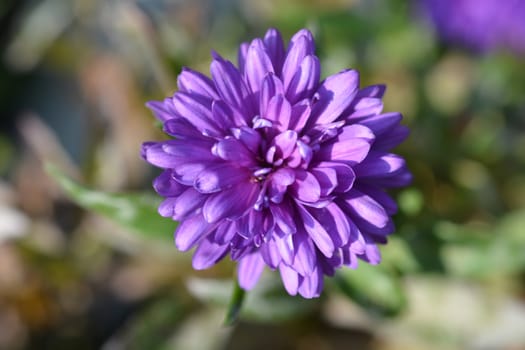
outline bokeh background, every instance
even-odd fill
[[[362,349],[366,350],[423,349],[525,349],[525,57],[503,45],[484,52],[440,39],[419,1],[357,0],[262,1],[256,0],[1,0],[0,15],[0,349],[180,349],[184,350],[257,349]],[[189,253],[178,253],[172,243],[173,223],[155,214],[156,199],[150,184],[157,172],[139,158],[140,143],[164,137],[143,103],[173,94],[178,73],[184,65],[207,73],[212,48],[235,61],[237,44],[263,34],[270,25],[280,29],[286,39],[303,26],[314,32],[324,77],[350,66],[361,71],[363,84],[387,83],[386,111],[402,111],[412,136],[396,151],[407,159],[415,179],[411,187],[393,193],[401,208],[395,218],[397,230],[383,250],[384,262],[376,267],[361,264],[358,270],[345,270],[328,282],[322,297],[312,301],[286,295],[275,273],[268,272],[246,301],[237,324],[223,326],[235,267],[228,260],[207,271],[192,271]]]

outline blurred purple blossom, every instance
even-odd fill
[[[463,45],[475,51],[482,52],[505,48],[517,53],[525,54],[525,1],[515,0],[422,0],[423,7],[442,39],[451,43]]]
[[[395,201],[383,191],[387,188],[406,186],[412,179],[403,159],[389,151],[407,137],[409,129],[400,125],[401,113],[382,113],[385,85],[359,88],[359,73],[354,70],[344,70],[320,82],[320,63],[316,56],[312,34],[304,29],[294,34],[286,50],[280,32],[270,28],[264,38],[240,45],[238,67],[214,52],[210,78],[186,67],[178,77],[178,92],[162,101],[152,101],[147,104],[163,124],[164,131],[175,139],[143,143],[142,154],[145,160],[165,170],[154,182],[154,189],[165,198],[159,208],[160,215],[181,221],[175,235],[175,244],[182,252],[197,246],[193,258],[194,269],[209,268],[227,255],[238,262],[238,277],[241,288],[252,289],[265,266],[280,272],[286,290],[293,295],[299,294],[306,298],[318,297],[322,291],[324,274],[331,276],[342,266],[356,268],[360,259],[372,264],[380,263],[381,258],[377,243],[387,243],[387,235],[395,231],[391,217],[396,211]]]

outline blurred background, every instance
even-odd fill
[[[441,17],[472,29],[480,17],[466,7],[456,11],[453,7],[470,0],[453,2],[386,0],[311,0],[307,1],[209,0],[1,0],[0,15],[0,349],[213,349],[372,349],[376,350],[413,349],[525,349],[525,55],[524,5],[509,12],[498,28],[511,27],[512,40],[495,35],[495,27],[482,22],[480,32],[492,35],[489,44],[470,39],[460,28],[444,29]],[[386,83],[385,111],[401,111],[413,133],[397,151],[407,159],[415,179],[411,187],[393,193],[399,204],[395,234],[382,251],[385,261],[379,266],[360,265],[357,270],[345,270],[329,281],[321,299],[307,300],[287,296],[275,273],[268,272],[255,290],[248,295],[239,322],[230,327],[223,326],[234,268],[229,259],[204,272],[191,269],[191,253],[178,253],[172,242],[173,223],[154,214],[159,200],[154,194],[150,182],[158,172],[139,158],[141,142],[164,138],[144,102],[161,99],[175,92],[177,75],[184,65],[207,73],[212,48],[234,61],[239,43],[264,34],[271,25],[281,30],[286,40],[299,28],[308,27],[315,35],[324,77],[350,66],[361,71],[362,85]],[[498,13],[489,9],[484,19],[498,19]],[[464,16],[453,21],[446,8]],[[522,20],[513,22],[509,13]]]

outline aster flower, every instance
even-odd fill
[[[265,266],[278,271],[289,294],[311,298],[321,295],[324,275],[332,276],[339,267],[356,268],[359,259],[375,265],[381,261],[377,243],[386,243],[387,237],[395,229],[390,216],[396,212],[396,203],[384,192],[385,188],[404,186],[412,179],[402,158],[388,151],[408,136],[407,128],[399,124],[402,118],[400,113],[382,113],[383,85],[360,88],[358,71],[345,70],[320,81],[320,63],[316,56],[312,34],[304,29],[294,34],[286,50],[279,31],[270,28],[264,38],[240,45],[238,68],[215,52],[210,68],[211,78],[185,67],[178,78],[178,92],[162,101],[149,102],[148,106],[162,123],[164,131],[175,139],[143,143],[142,156],[146,161],[165,170],[154,182],[154,189],[165,198],[159,208],[160,215],[181,221],[175,233],[175,244],[182,252],[196,247],[193,257],[193,268],[206,269],[228,255],[237,262],[240,287],[249,290],[254,286]]]
[[[521,0],[422,0],[423,9],[431,20],[441,38],[449,42],[462,45],[479,52],[492,51],[496,49],[506,48],[516,53],[525,53],[525,2]]]

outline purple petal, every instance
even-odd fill
[[[291,41],[283,66],[282,73],[282,79],[285,89],[287,89],[305,57],[313,54],[312,41],[304,35],[296,35],[294,40]]]
[[[267,49],[270,58],[273,64],[274,70],[279,75],[281,72],[283,62],[285,53],[284,47],[284,43],[281,35],[279,31],[271,27],[266,33],[264,39],[264,43]]]
[[[311,209],[311,213],[316,219],[329,233],[335,246],[340,247],[344,246],[349,240],[352,233],[352,228],[349,222],[347,215],[340,209],[338,205],[332,202],[324,208],[320,209]]]
[[[188,143],[177,140],[171,140],[162,142],[144,144],[142,152],[146,160],[153,165],[163,168],[173,168],[177,166],[182,162],[187,161],[194,156],[193,160],[206,160],[211,154],[202,143],[193,145]]]
[[[311,108],[309,99],[305,99],[293,105],[291,113],[290,122],[289,128],[294,130],[298,132],[302,131],[309,119],[311,112]]]
[[[214,193],[228,188],[236,184],[249,181],[251,174],[244,168],[233,167],[230,163],[219,163],[212,166],[208,167],[198,174],[194,181],[194,188],[201,193]]]
[[[159,204],[158,211],[159,214],[164,217],[172,217],[174,213],[173,207],[176,202],[177,198],[175,197],[170,197],[166,198]]]
[[[354,171],[359,178],[371,178],[386,177],[396,173],[405,168],[406,164],[404,159],[396,154],[375,152],[370,152],[368,158],[361,163],[354,166]]]
[[[199,72],[189,69],[191,68],[184,67],[179,75],[177,80],[179,91],[202,96],[214,100],[219,100],[219,95],[218,95],[212,80],[203,74]]]
[[[239,285],[245,290],[249,290],[253,288],[259,279],[265,265],[263,260],[259,253],[254,253],[245,256],[239,261],[238,270]]]
[[[366,117],[369,117],[380,114],[383,109],[383,102],[381,98],[365,97],[358,99],[357,95],[355,99],[357,102],[351,105],[344,114],[349,116],[345,117],[348,121],[353,123]]]
[[[315,202],[319,200],[321,193],[321,188],[319,183],[316,178],[313,174],[302,169],[295,169],[295,182],[290,186],[291,194],[296,198],[302,201],[307,202]]]
[[[239,218],[244,215],[247,210],[252,207],[257,197],[258,191],[258,185],[247,182],[249,183],[242,183],[228,189],[209,196],[204,205],[203,210],[203,216],[210,224],[226,218],[234,220]]]
[[[208,239],[203,239],[200,243],[195,252],[192,259],[192,264],[193,268],[197,270],[201,270],[206,269],[214,265],[226,255],[228,251],[229,244],[219,244]]]
[[[221,245],[223,244],[230,243],[233,239],[235,236],[237,232],[237,228],[236,227],[235,222],[226,221],[219,225],[213,236],[213,241]]]
[[[328,77],[320,86],[316,93],[318,96],[318,100],[313,106],[311,116],[311,121],[317,124],[327,124],[332,122],[339,118],[344,110],[350,105],[358,91],[359,81],[359,73],[354,70],[347,70]]]
[[[356,187],[360,192],[368,194],[371,197],[383,207],[389,215],[394,215],[397,211],[397,205],[395,201],[384,191],[378,187],[373,185],[365,184],[361,183]]]
[[[285,234],[293,234],[298,230],[294,221],[294,212],[289,202],[284,200],[281,204],[271,204],[270,209],[276,224]]]
[[[245,67],[246,58],[249,46],[249,43],[245,42],[241,44],[240,45],[238,52],[238,57],[237,55],[239,71],[242,75],[244,73]]]
[[[308,299],[312,298],[319,297],[321,292],[323,288],[323,274],[317,267],[313,273],[306,277],[302,277],[298,291],[301,296]]]
[[[288,130],[279,134],[273,139],[271,144],[276,146],[278,152],[278,156],[283,159],[287,159],[295,148],[298,136],[296,132],[292,130]]]
[[[277,248],[282,259],[286,264],[291,265],[293,264],[295,253],[295,249],[293,239],[293,235],[285,235],[282,237],[274,237],[274,241]]]
[[[386,151],[391,149],[395,147],[405,140],[410,134],[410,130],[405,126],[401,125],[398,125],[383,134],[374,144],[374,148],[377,150],[382,150]]]
[[[176,220],[180,220],[184,219],[187,215],[203,205],[207,197],[194,189],[190,187],[176,198],[172,203],[172,210],[171,217]]]
[[[296,271],[289,267],[284,264],[280,264],[279,269],[282,281],[285,288],[288,293],[293,296],[297,294],[299,286],[299,277]]]
[[[273,203],[281,203],[284,197],[284,195],[289,185],[291,185],[295,180],[295,172],[288,168],[281,168],[271,174],[270,182],[268,190],[268,195],[270,199]]]
[[[391,233],[393,230],[393,225],[390,217],[384,208],[376,201],[371,197],[354,189],[353,189],[347,193],[344,200],[344,204],[346,204],[343,209],[353,218],[355,223],[363,230],[382,235]]]
[[[312,241],[308,236],[304,234],[300,233],[293,235],[293,240],[295,255],[293,262],[293,267],[300,275],[305,276],[312,274],[315,269],[317,261],[316,253],[314,245]]]
[[[183,118],[177,118],[175,119],[171,119],[166,121],[163,126],[163,130],[168,134],[179,139],[187,139],[191,140],[196,139],[201,139],[201,140],[205,138],[202,133],[202,131],[198,130],[194,125],[187,120]]]
[[[198,175],[201,172],[208,167],[214,163],[204,162],[182,162],[176,166],[173,170],[173,177],[179,182],[184,185],[189,186],[193,186],[195,179]]]
[[[386,86],[382,84],[376,84],[378,85],[373,85],[360,89],[357,96],[355,97],[358,98],[369,97],[382,98],[386,90]]]
[[[211,74],[217,90],[222,99],[229,105],[237,109],[240,113],[244,115],[247,121],[253,117],[253,109],[247,88],[240,73],[232,63],[219,57],[216,57],[211,64],[210,68]]]
[[[262,115],[263,118],[271,121],[280,131],[287,130],[290,121],[291,113],[291,105],[283,95],[279,94],[271,98],[268,104],[265,115]]]
[[[320,195],[321,197],[325,197],[331,193],[338,185],[337,178],[337,173],[335,169],[331,168],[315,168],[310,171],[316,178],[320,185],[321,190]]]
[[[277,247],[274,241],[270,240],[265,244],[261,246],[260,253],[265,263],[272,269],[276,269],[279,265],[281,262],[281,256]]]
[[[346,164],[337,162],[321,162],[313,169],[317,169],[321,171],[326,168],[335,170],[337,177],[337,185],[333,190],[338,193],[342,193],[346,192],[351,189],[354,183],[356,177],[352,167]]]
[[[375,140],[375,136],[373,132],[369,128],[362,125],[356,124],[348,125],[341,128],[337,138],[338,141],[344,141],[357,138],[365,139],[370,143]]]
[[[153,186],[156,192],[160,195],[165,197],[176,196],[180,195],[187,187],[176,181],[171,170],[164,170],[153,182]]]
[[[372,265],[376,265],[380,263],[382,259],[381,260],[381,255],[380,251],[376,245],[375,243],[367,243],[365,248],[365,252],[363,254],[357,255],[359,258],[367,262]]]
[[[274,73],[271,60],[266,51],[266,47],[261,39],[255,39],[251,43],[247,53],[244,74],[250,88],[253,93],[257,96],[259,91],[261,88],[263,79],[270,73]]]
[[[173,110],[171,98],[167,98],[162,101],[150,101],[146,103],[146,106],[152,111],[156,118],[162,122],[166,122],[166,121],[177,117],[174,110]]]
[[[370,143],[363,139],[352,139],[333,143],[323,144],[318,152],[313,157],[323,161],[328,161],[333,160],[345,162],[351,165],[359,163],[365,159],[370,149]]]
[[[245,119],[238,112],[231,109],[224,101],[220,100],[214,100],[211,107],[212,113],[212,117],[215,123],[219,125],[221,130],[224,131],[229,130],[230,128],[247,125]]]
[[[232,128],[231,131],[232,135],[238,140],[242,142],[246,148],[255,154],[258,154],[261,141],[261,135],[255,130],[248,127],[244,126],[240,128]]]
[[[327,257],[331,257],[333,255],[335,247],[331,237],[321,224],[305,209],[302,205],[298,204],[297,207],[300,215],[303,221],[304,228],[316,245],[319,250]]]
[[[303,60],[291,80],[286,90],[286,96],[292,104],[304,98],[310,97],[316,89],[319,82],[320,74],[320,64],[318,58],[313,55],[308,55]]]
[[[396,112],[387,113],[378,115],[371,117],[361,119],[354,121],[367,127],[372,130],[373,133],[377,136],[381,135],[398,125],[402,118],[401,114]]]
[[[190,95],[184,92],[177,92],[173,97],[173,107],[177,114],[188,121],[196,127],[199,131],[213,134],[214,135],[222,135],[221,128],[213,119],[211,109],[212,100],[196,95]]]
[[[216,227],[216,225],[211,225],[205,221],[199,210],[197,213],[187,218],[181,222],[177,229],[175,233],[175,243],[178,249],[182,251],[188,250],[194,245],[202,238],[213,231]]]
[[[236,139],[232,138],[227,138],[222,140],[221,140],[214,145],[212,149],[212,153],[217,156],[221,158],[235,163],[242,166],[249,167],[253,167],[258,165],[254,159],[256,157],[246,148],[242,142]]]
[[[263,80],[260,92],[259,105],[259,112],[261,116],[267,116],[267,109],[271,99],[275,96],[284,94],[284,88],[282,83],[280,79],[276,75],[272,74],[268,74]]]

